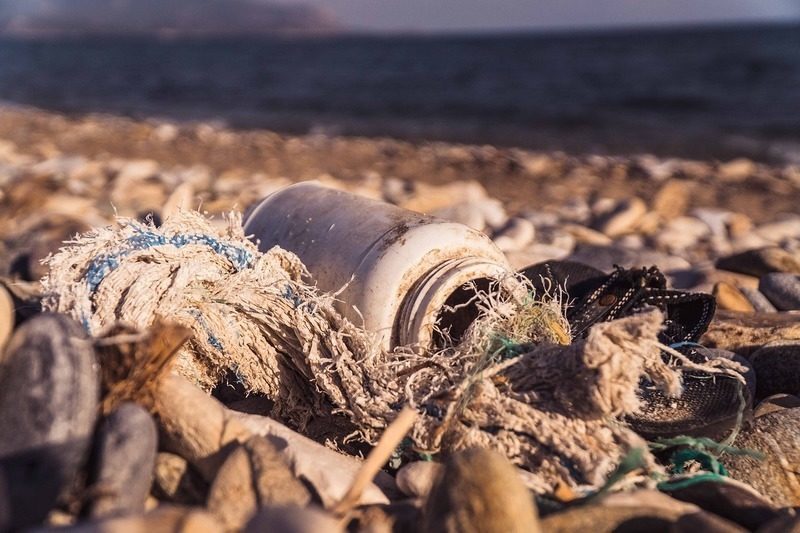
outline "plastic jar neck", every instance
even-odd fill
[[[469,257],[447,260],[431,270],[413,286],[402,303],[395,326],[394,345],[427,348],[433,345],[438,321],[448,312],[450,320],[465,321],[462,330],[478,315],[477,300],[468,298],[453,312],[444,308],[454,298],[458,299],[457,293],[464,291],[467,284],[473,281],[479,289],[488,284],[497,284],[496,289],[508,294],[524,289],[506,266],[483,258]]]

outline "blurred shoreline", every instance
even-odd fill
[[[730,159],[742,157],[775,164],[800,163],[800,101],[795,93],[800,81],[800,25],[642,29],[587,33],[476,35],[348,35],[313,38],[158,39],[115,37],[45,40],[0,39],[0,100],[67,113],[105,112],[140,119],[155,117],[183,121],[212,121],[234,129],[266,129],[296,135],[391,137],[415,142],[438,141],[622,156],[641,153],[699,159]]]

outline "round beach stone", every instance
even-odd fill
[[[759,285],[759,289],[775,306],[779,310],[785,311],[794,310],[800,310],[800,276],[792,274],[780,273],[774,273],[763,276],[760,280]]]
[[[739,289],[741,292],[748,300],[756,312],[776,312],[777,310],[773,304],[767,299],[765,295],[756,288],[740,286]]]
[[[422,531],[429,533],[437,532],[460,533],[534,533],[540,531],[537,513],[532,496],[523,484],[517,471],[507,459],[496,452],[485,449],[470,449],[452,454],[446,462],[443,471],[432,488],[425,508]]]
[[[0,480],[8,489],[10,516],[5,517],[7,523],[0,523],[0,530],[30,526],[41,522],[53,506],[60,493],[73,482],[88,453],[98,406],[98,380],[94,351],[82,328],[73,320],[63,315],[47,313],[36,316],[19,327],[9,342],[0,376]]]
[[[712,293],[716,298],[718,310],[719,309],[749,313],[755,312],[755,308],[750,302],[748,298],[736,287],[730,284],[723,282],[718,282],[714,287]]]
[[[679,488],[667,490],[668,494],[675,499],[696,505],[702,509],[731,521],[750,530],[754,530],[780,515],[778,509],[770,502],[758,494],[749,487],[733,480],[726,479],[718,481],[702,481]]]
[[[730,255],[721,258],[716,261],[717,268],[734,272],[760,277],[770,273],[780,272],[787,273],[800,273],[800,259],[797,255],[777,247],[762,247],[764,248],[753,249]]]
[[[532,222],[524,218],[518,217],[513,217],[494,237],[495,245],[502,251],[518,251],[523,249],[533,241],[535,237],[535,228]]]
[[[723,461],[731,477],[749,485],[780,507],[800,506],[800,472],[790,466],[800,464],[800,408],[787,408],[760,416],[754,419],[752,423],[741,432],[734,443],[736,447],[758,451],[766,455],[763,460],[745,455],[727,455]]]
[[[145,409],[133,403],[123,403],[100,423],[95,443],[94,462],[91,483],[98,495],[89,505],[89,515],[94,518],[103,518],[144,512],[146,500],[151,487],[157,448],[157,431],[153,419]]]
[[[0,364],[3,359],[2,355],[4,346],[5,346],[13,330],[15,321],[15,313],[13,300],[10,294],[4,287],[0,285]]]
[[[691,200],[691,190],[693,186],[692,181],[671,179],[664,183],[654,196],[652,202],[652,209],[662,217],[666,219],[673,219],[682,215],[686,212]]]
[[[401,492],[408,496],[415,497],[426,497],[443,468],[441,464],[431,461],[415,461],[403,466],[398,472],[396,478],[397,485]]]
[[[603,233],[611,237],[617,237],[633,231],[639,221],[647,212],[647,206],[643,200],[634,197],[629,199],[617,202],[613,209],[606,215],[601,217],[596,224],[597,229]]]
[[[780,393],[768,397],[762,400],[756,407],[753,412],[753,416],[757,417],[785,409],[790,408],[800,407],[800,397],[789,394]]]
[[[244,529],[245,533],[261,533],[266,531],[280,533],[316,533],[320,532],[339,533],[344,531],[340,520],[316,507],[303,507],[288,505],[286,506],[269,506],[256,513]]]

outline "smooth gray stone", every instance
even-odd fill
[[[753,288],[740,286],[739,289],[757,312],[776,312],[777,310],[767,297],[757,289]]]
[[[103,518],[143,513],[145,509],[145,502],[151,486],[157,449],[157,429],[154,421],[147,411],[134,403],[123,403],[100,423],[97,434],[90,483],[97,495],[89,505],[88,515],[93,518]]]
[[[570,256],[566,257],[567,260],[579,262],[589,265],[606,272],[612,271],[615,264],[627,268],[658,265],[662,272],[668,273],[675,270],[687,270],[691,268],[690,262],[682,258],[647,250],[637,251],[613,246],[600,246],[585,244],[579,244]]]
[[[20,326],[8,344],[0,372],[0,486],[5,486],[6,502],[0,502],[0,509],[7,507],[7,512],[0,511],[0,531],[39,524],[52,508],[60,494],[73,483],[88,454],[98,406],[98,376],[93,348],[79,324],[64,315],[41,314]]]
[[[269,506],[256,513],[244,529],[245,533],[258,533],[266,531],[278,533],[307,533],[326,532],[335,533],[342,532],[343,529],[336,518],[322,510],[313,506],[306,507],[292,506]]]
[[[792,274],[780,273],[771,273],[760,278],[759,285],[759,289],[775,306],[779,310],[785,311],[794,310],[800,310],[800,276]]]
[[[758,277],[772,273],[800,273],[800,259],[796,255],[777,247],[766,247],[762,248],[747,250],[739,253],[720,258],[716,262],[716,268]]]

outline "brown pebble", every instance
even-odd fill
[[[3,349],[11,335],[14,327],[15,319],[14,303],[11,296],[3,286],[0,286],[0,361],[2,361],[2,353]]]
[[[736,523],[750,530],[756,529],[779,515],[778,509],[771,503],[745,484],[727,478],[723,481],[700,481],[687,486],[668,490],[669,495],[676,499],[696,505],[704,510]]]
[[[262,437],[253,437],[245,443],[235,447],[221,466],[217,475],[209,490],[208,508],[228,530],[238,530],[244,527],[259,508],[268,505],[306,505],[310,500],[310,494],[304,485],[293,476],[289,467],[271,442]]]
[[[185,182],[176,187],[167,199],[161,211],[162,218],[166,218],[180,211],[191,210],[195,193],[194,188],[191,183]]]
[[[415,497],[423,497],[427,496],[437,478],[441,473],[443,466],[439,463],[428,461],[415,461],[403,466],[398,472],[396,478],[397,486],[404,495]]]
[[[699,513],[688,514],[681,517],[670,526],[669,533],[695,533],[701,531],[705,533],[746,533],[748,530],[730,521],[708,512],[697,512]]]
[[[78,523],[70,527],[61,527],[50,531],[61,533],[114,533],[131,532],[154,533],[221,533],[224,529],[211,514],[199,508],[189,508],[163,505],[145,514]]]
[[[183,457],[169,452],[161,452],[157,454],[154,473],[153,493],[160,499],[174,504],[189,505],[199,505],[205,503],[208,485]]]
[[[800,433],[797,429],[800,425],[800,408],[788,408],[755,418],[750,426],[743,430],[733,444],[737,447],[758,451],[766,455],[764,460],[746,456],[726,456],[723,461],[731,477],[748,484],[779,506],[800,506],[800,471],[796,468],[800,463]]]
[[[516,470],[507,459],[494,451],[482,449],[470,449],[452,454],[447,460],[442,474],[434,484],[425,507],[422,530],[426,532],[491,533],[535,532],[540,531],[538,518],[532,495],[524,486]]]
[[[618,202],[611,212],[600,217],[596,224],[597,229],[610,237],[617,237],[633,231],[637,224],[647,212],[647,206],[641,199],[634,197],[629,199]]]
[[[800,397],[788,394],[776,394],[766,398],[759,403],[754,410],[753,415],[754,418],[785,409],[790,408],[800,407]]]
[[[744,294],[734,286],[724,282],[720,282],[714,285],[712,293],[715,297],[719,309],[749,313],[756,312],[753,306]]]
[[[316,507],[280,506],[269,506],[258,512],[252,519],[244,530],[247,533],[262,533],[266,532],[275,533],[340,533],[344,531],[340,521]]]
[[[764,248],[747,250],[736,254],[720,258],[716,262],[716,268],[758,277],[771,273],[800,273],[800,259],[797,255],[777,247],[768,247]]]
[[[718,310],[714,319],[700,341],[704,346],[731,351],[746,357],[762,346],[776,339],[791,340],[800,340],[800,314],[792,313],[744,313]]]
[[[668,220],[685,214],[690,202],[691,182],[683,180],[669,179],[656,193],[652,202],[652,210]]]

